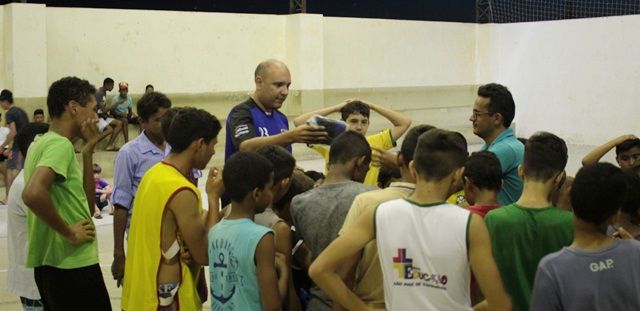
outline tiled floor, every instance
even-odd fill
[[[104,212],[104,219],[94,219],[97,228],[100,256],[100,263],[104,277],[111,299],[114,310],[118,310],[120,306],[121,293],[121,289],[116,287],[115,281],[111,278],[110,267],[112,262],[113,240],[112,227],[113,217]],[[17,311],[22,310],[18,298],[10,294],[6,290],[7,248],[6,227],[7,211],[6,206],[0,206],[0,310],[5,311]],[[580,166],[580,161],[585,154],[593,148],[592,146],[585,146],[569,145],[569,162],[567,166],[567,173],[574,176]],[[299,161],[300,166],[306,169],[311,169],[321,171],[323,170],[323,163],[321,160]],[[614,156],[610,152],[604,160],[614,163]],[[474,151],[478,149],[478,145],[470,146],[470,151]],[[199,187],[204,195],[204,184],[200,184]],[[4,189],[0,189],[0,194],[4,194]],[[206,197],[202,200],[206,203]]]

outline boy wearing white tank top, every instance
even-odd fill
[[[352,227],[330,244],[311,266],[309,273],[313,280],[336,302],[350,310],[364,310],[369,309],[344,283],[334,271],[346,260],[358,252],[370,241],[376,239],[382,269],[386,308],[390,310],[471,310],[470,292],[470,274],[472,270],[492,310],[511,310],[511,301],[505,291],[493,258],[488,232],[481,218],[457,206],[445,203],[446,198],[454,192],[454,187],[461,177],[463,164],[468,156],[466,142],[461,134],[444,130],[434,129],[420,136],[410,168],[417,181],[415,192],[407,198],[385,202],[376,209],[365,212]]]

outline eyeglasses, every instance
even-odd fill
[[[477,119],[479,116],[486,115],[492,115],[495,113],[487,112],[482,112],[474,110],[473,109],[472,114],[473,119]]]

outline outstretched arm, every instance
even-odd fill
[[[392,110],[380,105],[369,102],[364,101],[365,105],[366,104],[373,110],[384,117],[392,123],[394,127],[391,130],[391,134],[394,141],[401,137],[409,128],[412,122],[410,118],[399,112]]]
[[[304,124],[293,129],[276,135],[250,138],[241,142],[239,146],[239,150],[246,151],[256,150],[262,146],[271,144],[285,146],[295,143],[316,143],[314,142],[325,140],[328,134],[324,129],[324,127],[314,127]]]
[[[369,210],[359,217],[354,226],[348,229],[328,246],[311,265],[309,271],[309,275],[320,288],[336,303],[350,310],[366,310],[367,306],[364,303],[344,282],[340,276],[336,271],[342,264],[362,250],[368,242],[374,239],[374,225],[373,220],[374,214],[374,210]]]
[[[585,166],[593,164],[599,162],[602,157],[612,149],[616,147],[619,144],[627,140],[636,138],[636,136],[630,134],[628,135],[623,135],[616,138],[603,144],[604,145],[599,146],[587,154],[582,160],[582,165]]]

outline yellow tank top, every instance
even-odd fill
[[[177,192],[187,189],[195,193],[198,200],[198,209],[202,211],[200,191],[174,167],[161,161],[149,169],[142,179],[134,199],[132,216],[128,240],[127,255],[125,267],[125,275],[122,296],[122,309],[131,311],[152,310],[157,310],[159,302],[157,280],[158,270],[162,256],[161,251],[161,227],[163,211],[168,202]],[[196,290],[197,279],[199,267],[188,266],[180,260],[181,272],[180,286],[175,298],[178,304],[179,310],[202,310],[202,304]]]

